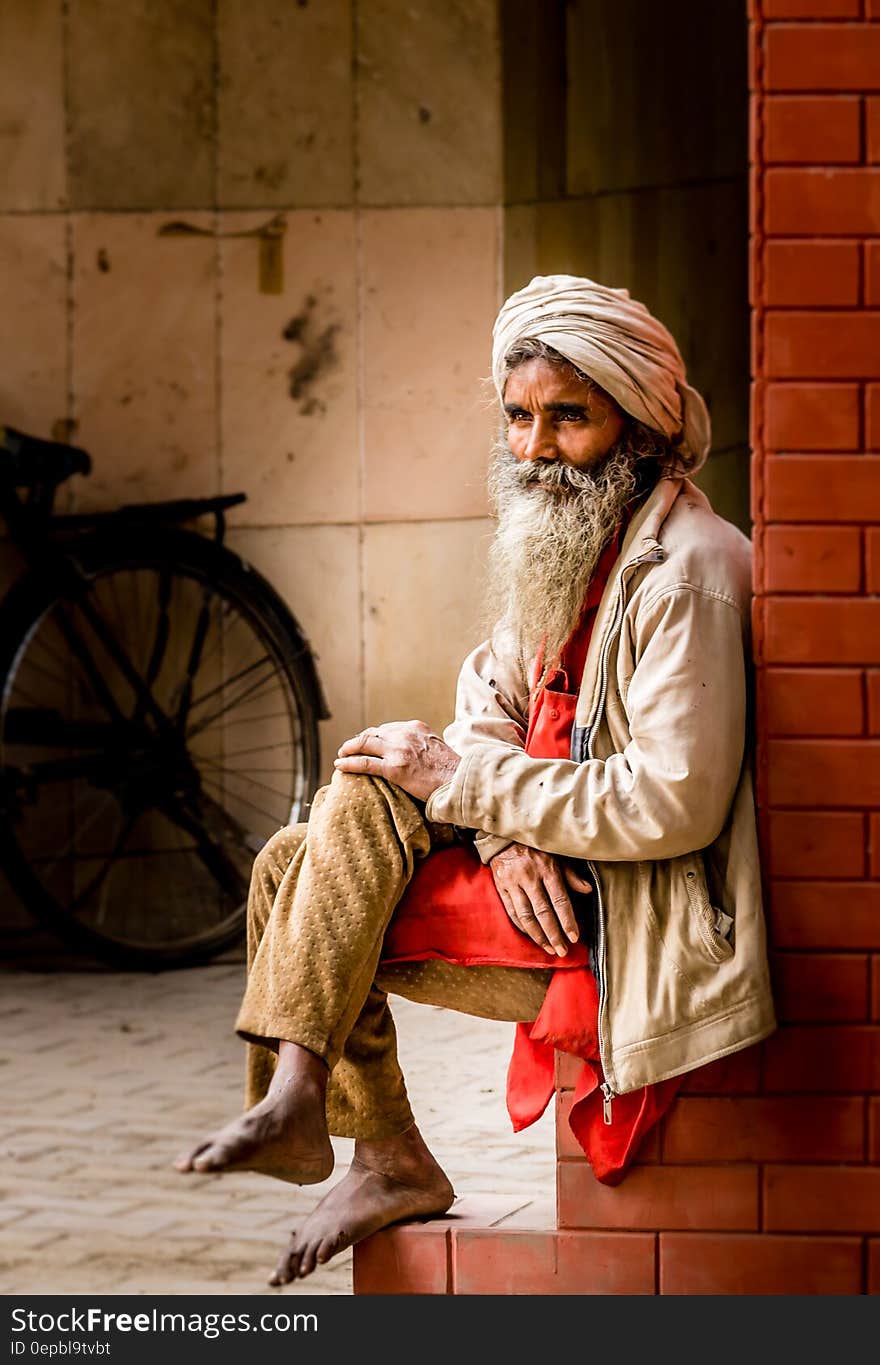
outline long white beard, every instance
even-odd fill
[[[637,486],[636,471],[638,456],[624,441],[614,445],[599,466],[587,471],[560,462],[518,461],[503,437],[496,448],[489,476],[489,494],[499,522],[490,549],[485,599],[487,628],[492,632],[496,649],[517,653],[524,665],[533,660],[544,640],[544,673],[558,662],[562,647],[578,621],[595,567]]]

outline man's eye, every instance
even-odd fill
[[[508,413],[508,418],[509,422],[517,422],[529,420],[530,414],[527,413],[521,410],[516,410]]]
[[[558,416],[560,421],[576,422],[588,420],[588,415],[585,411],[573,410],[559,413]]]

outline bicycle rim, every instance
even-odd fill
[[[90,568],[90,588],[77,600],[46,600],[35,610],[6,674],[0,716],[0,755],[6,786],[8,866],[28,905],[66,937],[109,960],[135,966],[182,965],[209,957],[239,939],[243,928],[250,873],[255,855],[275,830],[302,817],[315,786],[318,728],[293,644],[272,609],[270,589],[230,554],[185,533],[174,536],[175,553],[127,551]]]

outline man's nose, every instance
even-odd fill
[[[551,460],[558,458],[558,450],[556,440],[555,429],[552,424],[536,416],[532,422],[523,457],[532,461],[540,459]]]

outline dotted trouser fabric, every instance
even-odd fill
[[[414,1121],[398,1059],[395,1028],[387,997],[389,993],[483,1018],[529,1023],[537,1017],[552,975],[551,969],[460,965],[434,960],[379,965],[385,928],[414,871],[416,861],[454,840],[451,827],[426,823],[422,808],[401,789],[379,778],[337,772],[313,799],[309,822],[283,828],[266,843],[253,864],[248,907],[248,982],[235,1027],[248,1044],[245,1103],[249,1108],[265,1096],[274,1071],[278,1039],[298,1043],[325,1059],[331,1069],[327,1098],[327,1123],[333,1135],[369,1139],[396,1136]]]

